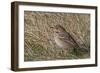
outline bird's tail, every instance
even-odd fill
[[[79,48],[75,48],[74,50],[74,54],[78,57],[85,56],[83,55],[87,54],[89,55],[90,53],[90,49],[89,48],[81,47]]]
[[[90,49],[88,48],[81,47],[76,49],[79,50],[81,52],[86,53],[90,52]]]

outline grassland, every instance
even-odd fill
[[[78,54],[77,56],[75,51],[71,51],[67,52],[65,49],[61,48],[59,48],[56,44],[54,40],[53,33],[53,29],[49,27],[54,27],[55,25],[59,25],[63,26],[66,30],[67,31],[72,35],[79,45],[80,46],[84,47],[88,49],[90,49],[90,15],[88,14],[82,14],[66,13],[57,13],[43,12],[39,12],[25,11],[24,14],[24,49],[25,47],[24,52],[24,60],[27,61],[36,61],[53,60],[70,59],[78,59],[89,58],[90,56],[90,52],[84,52],[78,51],[77,50]]]

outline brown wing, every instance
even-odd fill
[[[58,39],[60,39],[66,43],[68,43],[74,46],[75,46],[79,47],[77,43],[71,35],[70,35],[67,31],[65,35],[65,32],[61,34],[63,35],[59,37],[61,38]]]

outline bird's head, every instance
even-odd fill
[[[62,33],[66,31],[63,26],[59,25],[56,25],[54,28],[54,32],[57,33]]]

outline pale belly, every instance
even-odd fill
[[[55,41],[57,45],[61,48],[71,48],[72,46],[70,44],[66,43],[58,38],[59,37],[55,37]]]
[[[61,40],[60,40],[56,37],[55,36],[55,41],[58,46],[62,48],[63,46]]]

